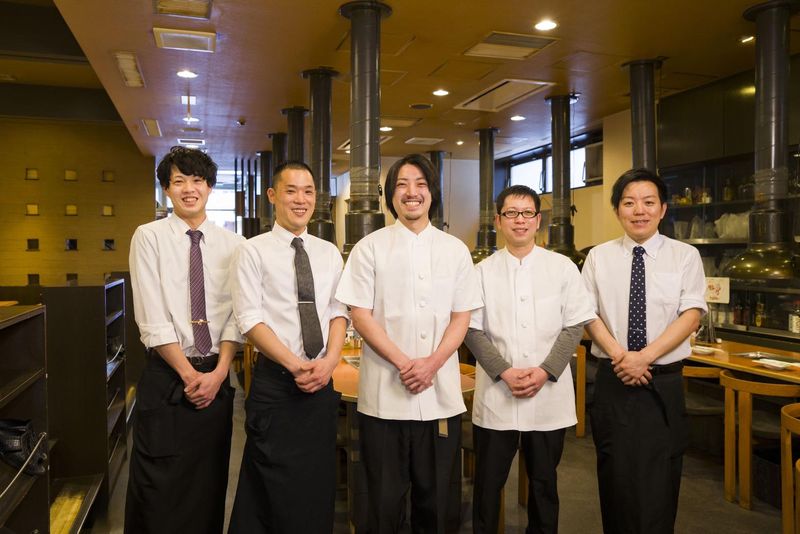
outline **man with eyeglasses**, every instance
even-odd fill
[[[206,205],[216,181],[217,165],[202,151],[174,146],[158,165],[156,173],[161,186],[173,205],[173,215],[138,227],[132,239],[130,251],[130,268],[135,317],[143,343],[148,349],[148,360],[139,381],[134,412],[133,442],[125,514],[125,532],[138,534],[171,532],[220,533],[223,529],[232,425],[233,389],[229,384],[229,366],[242,339],[233,316],[228,271],[233,251],[243,238],[214,224],[207,218]]]
[[[577,423],[572,380],[568,365],[582,334],[583,326],[596,318],[577,268],[569,258],[535,245],[535,237],[541,221],[539,195],[527,186],[517,185],[503,190],[496,199],[495,225],[505,239],[507,246],[477,265],[485,307],[473,311],[466,342],[478,362],[473,410],[473,432],[476,455],[476,470],[473,500],[473,532],[495,534],[498,529],[501,495],[518,445],[524,458],[528,477],[528,533],[557,533],[559,505],[556,470],[562,454],[566,428]]]

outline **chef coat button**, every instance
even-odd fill
[[[525,302],[527,299],[528,298],[527,295],[522,295],[520,298],[521,301]]]
[[[419,279],[421,280],[425,278],[425,274],[421,273],[419,273],[418,276]]]
[[[421,339],[426,339],[427,337],[427,333],[422,331],[420,335]]]
[[[427,307],[426,306],[426,302],[425,300],[421,300],[419,304],[421,308]]]
[[[528,327],[528,323],[526,322],[522,322],[524,323],[521,323],[522,328],[526,328]]]

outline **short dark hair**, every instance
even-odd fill
[[[173,165],[183,174],[187,176],[196,176],[204,178],[210,187],[214,187],[216,183],[217,167],[216,163],[205,153],[199,150],[180,146],[173,146],[167,154],[162,158],[157,167],[156,173],[160,184],[163,189],[167,189],[170,184],[170,178]]]
[[[529,197],[533,199],[536,211],[540,213],[541,203],[539,195],[534,190],[527,186],[523,185],[514,185],[506,188],[498,195],[495,202],[497,214],[501,214],[502,208],[506,199],[510,196]]]
[[[643,168],[638,168],[629,170],[622,174],[613,185],[611,197],[611,201],[612,207],[616,210],[618,207],[625,189],[630,183],[641,181],[648,181],[652,183],[656,186],[661,204],[667,203],[667,186],[661,177],[654,172]]]
[[[440,186],[436,169],[428,158],[421,154],[410,154],[400,159],[391,166],[387,174],[384,189],[384,194],[386,203],[389,210],[396,219],[398,217],[392,201],[395,190],[399,172],[402,167],[406,165],[412,165],[418,168],[422,173],[426,181],[431,197],[431,204],[428,213],[428,218],[431,219],[436,211],[440,203]]]
[[[272,185],[274,189],[280,180],[281,173],[286,170],[300,170],[307,171],[311,176],[316,185],[314,174],[310,167],[304,162],[297,160],[291,160],[280,164],[273,170]]]

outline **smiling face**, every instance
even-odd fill
[[[188,176],[183,174],[174,164],[171,169],[169,186],[164,189],[165,193],[171,200],[174,208],[174,214],[182,219],[195,230],[206,218],[205,208],[212,189],[208,184],[205,178],[197,176]]]
[[[656,233],[660,220],[665,216],[667,205],[660,201],[658,189],[653,182],[642,180],[629,183],[624,189],[615,211],[625,233],[632,239],[641,245]]]
[[[427,226],[429,220],[428,215],[432,199],[428,184],[422,171],[415,165],[407,164],[402,166],[399,170],[392,199],[392,204],[399,220],[406,226],[410,228]]]
[[[521,213],[526,211],[537,212],[534,199],[526,195],[509,195],[504,201],[499,214],[495,214],[495,226],[501,233],[505,239],[507,248],[513,253],[518,252],[527,253],[534,247],[535,237],[541,221],[541,215],[537,213],[534,218],[524,218]],[[520,213],[514,220],[501,215],[509,210],[513,210]]]
[[[313,213],[315,207],[316,193],[314,181],[310,173],[304,169],[287,168],[282,171],[279,176],[275,177],[275,187],[268,189],[268,196],[270,201],[275,207],[275,214],[276,222],[282,227],[296,235],[302,234],[306,227]]]

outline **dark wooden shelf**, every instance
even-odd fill
[[[15,305],[17,306],[5,307],[0,307],[0,329],[6,328],[20,322],[37,315],[43,307],[42,305]]]
[[[677,209],[689,209],[712,208],[731,206],[742,206],[754,204],[754,199],[737,199],[739,200],[723,201],[719,201],[707,203],[681,204],[671,203],[673,202],[668,203],[668,209],[672,210]]]
[[[4,525],[7,520],[26,496],[36,481],[39,476],[46,476],[46,473],[42,475],[30,475],[25,473],[20,469],[16,469],[4,462],[0,462],[0,526]],[[46,433],[42,433],[39,437],[31,453],[32,457],[47,440]]]
[[[107,436],[111,435],[113,430],[117,424],[125,408],[124,398],[120,397],[115,397],[113,404],[109,409],[108,413],[107,422]]]
[[[36,382],[44,373],[44,369],[34,369],[36,370],[16,371],[0,370],[0,408],[2,408],[12,401],[19,395]]]
[[[694,238],[690,239],[680,239],[678,240],[688,244],[697,245],[746,245],[748,241],[742,238]]]
[[[105,321],[106,326],[110,325],[112,323],[119,318],[123,316],[124,310],[117,310],[107,315]]]
[[[50,491],[55,496],[50,507],[50,531],[71,532],[80,532],[100,489],[103,479],[103,474],[87,476],[64,478],[54,480]],[[76,499],[81,503],[75,508]]]
[[[120,357],[118,356],[111,360],[106,363],[106,382],[110,381],[115,373],[120,367],[124,361],[124,357]]]

